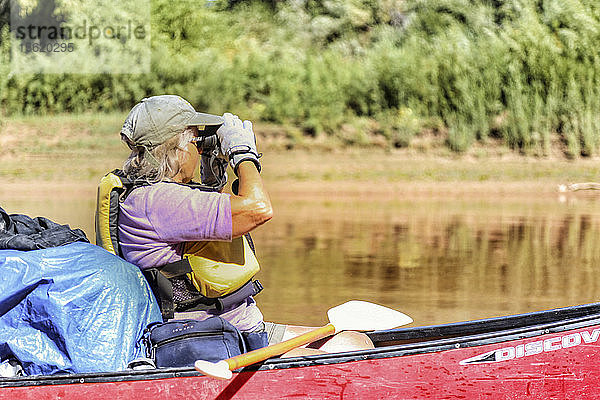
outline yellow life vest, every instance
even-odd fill
[[[111,253],[120,256],[119,252],[118,237],[118,223],[119,201],[120,196],[125,192],[125,187],[123,183],[123,178],[119,176],[113,171],[102,178],[98,186],[96,207],[95,220],[96,244],[102,247]]]
[[[230,242],[213,241],[205,242],[189,242],[184,248],[184,257],[189,261],[192,271],[188,276],[198,291],[207,297],[212,298],[228,295],[248,282],[261,268],[246,238],[242,236],[234,239]]]
[[[185,244],[183,260],[188,262],[191,269],[187,275],[200,294],[208,298],[217,298],[229,295],[246,285],[256,274],[260,270],[260,266],[246,237],[240,237],[228,242],[219,241],[189,242]],[[123,200],[133,188],[139,186],[130,181],[121,171],[116,170],[109,173],[102,178],[98,187],[97,206],[95,219],[96,233],[96,244],[104,248],[113,254],[121,256],[118,238],[118,224],[119,202]],[[156,267],[161,270],[162,265]]]

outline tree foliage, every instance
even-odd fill
[[[375,121],[368,128],[370,135],[383,137],[390,146],[407,146],[415,136],[429,130],[446,137],[448,147],[461,152],[476,141],[499,140],[520,151],[547,154],[552,143],[560,140],[570,156],[597,154],[600,145],[599,92],[600,4],[593,0],[365,0],[216,1],[205,4],[190,0],[151,0],[152,52],[151,71],[146,74],[52,74],[42,75],[0,74],[0,106],[3,114],[127,110],[142,97],[162,93],[179,93],[205,112],[233,111],[247,118],[297,126],[307,134],[333,135],[348,143],[364,143],[365,120]],[[7,51],[7,27],[2,32],[2,72],[6,71]],[[351,137],[342,128],[354,124]]]

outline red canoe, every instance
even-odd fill
[[[0,379],[0,399],[153,399],[300,399],[561,399],[600,399],[600,303],[539,312],[451,324],[380,331],[369,334],[377,347],[373,350],[270,360],[237,373],[228,381],[217,380],[200,375],[192,369],[168,369],[114,373],[8,378]]]

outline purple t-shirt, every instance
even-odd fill
[[[232,220],[229,194],[204,192],[181,185],[163,182],[134,189],[120,206],[119,225],[119,239],[124,257],[142,269],[158,266],[181,259],[184,242],[217,240],[224,241],[232,241]]]
[[[218,240],[223,241],[232,241],[232,220],[230,196],[224,193],[204,192],[174,183],[163,182],[134,189],[120,206],[119,223],[119,241],[125,259],[143,269],[164,265],[181,259],[185,242]],[[250,297],[247,302],[231,310],[218,314],[242,331],[253,330],[262,322],[262,315]],[[202,320],[216,313],[196,312],[194,318]]]

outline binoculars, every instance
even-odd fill
[[[217,134],[217,131],[222,124],[216,125],[205,125],[202,130],[199,125],[199,136],[195,143],[199,150],[204,154],[208,154],[215,150],[220,151],[220,145]]]

